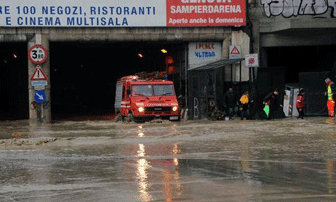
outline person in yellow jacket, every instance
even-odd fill
[[[240,106],[239,108],[241,115],[241,120],[243,120],[245,116],[247,120],[250,120],[251,119],[250,114],[250,110],[249,110],[251,102],[252,104],[253,102],[254,101],[250,99],[249,93],[247,90],[241,97],[239,101],[240,102]]]
[[[327,90],[328,102],[327,100],[328,116],[330,117],[334,117],[335,115],[335,111],[334,113],[335,107],[335,97],[334,93],[335,89],[334,88],[334,84],[329,77],[325,81],[327,85]]]

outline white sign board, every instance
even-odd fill
[[[229,0],[197,0],[190,1],[188,0],[28,0],[0,0],[1,9],[0,16],[0,27],[117,27],[187,27],[232,26],[242,26],[246,25],[246,2],[242,0],[227,1]]]
[[[55,0],[29,0],[31,1],[13,0],[9,1],[1,0],[2,13],[0,15],[0,26],[11,27],[98,27],[131,26],[135,27],[158,26],[166,25],[166,2],[161,0],[135,0],[131,1],[119,0]]]
[[[259,67],[258,54],[247,54],[249,55],[245,55],[245,66],[248,67]]]
[[[230,46],[229,53],[229,59],[240,59],[241,57],[241,47],[239,46]]]
[[[189,69],[192,69],[201,65],[207,64],[221,59],[222,57],[222,43],[218,42],[190,42],[189,45],[188,59],[189,65]]]
[[[33,81],[31,82],[32,86],[44,86],[48,85],[48,82],[46,80],[43,80],[39,81]]]
[[[42,81],[32,81],[31,83],[34,88],[34,90],[45,90],[45,88],[48,84],[49,83],[45,80],[40,80]]]

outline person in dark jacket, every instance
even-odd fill
[[[233,88],[229,88],[229,90],[225,93],[224,98],[224,106],[226,110],[229,115],[229,118],[232,119],[233,119],[234,111],[234,109],[237,105],[237,96],[235,92],[234,93]]]
[[[278,97],[279,93],[278,89],[275,89],[275,90],[266,96],[264,100],[264,104],[270,105],[269,106],[269,115],[267,119],[273,119],[275,118],[275,114],[276,110],[280,107],[282,107],[282,104],[279,103],[279,99]]]

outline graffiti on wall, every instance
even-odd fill
[[[282,16],[287,18],[300,15],[321,15],[327,12],[328,8],[332,8],[331,17],[336,17],[336,0],[261,0],[261,5],[263,5],[264,12],[267,17],[282,15]]]

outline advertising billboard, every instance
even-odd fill
[[[246,23],[246,14],[245,1],[239,0],[94,0],[56,0],[52,1],[38,0],[23,1],[21,0],[12,0],[10,1],[0,0],[0,26],[3,27],[177,27],[228,26],[244,26]]]
[[[246,24],[245,20],[246,16],[245,0],[167,0],[167,26],[195,27],[196,26],[242,26]]]

